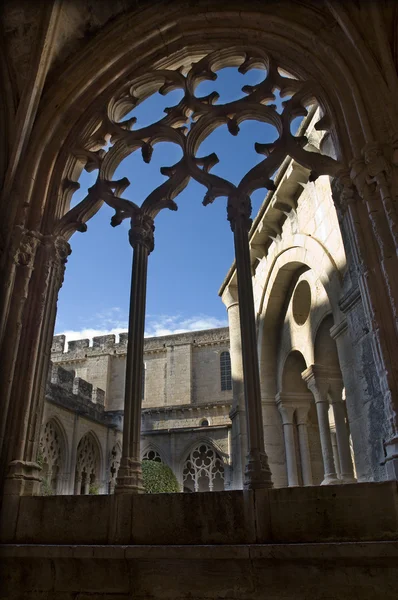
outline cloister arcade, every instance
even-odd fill
[[[3,539],[9,543],[51,544],[62,531],[62,544],[102,544],[135,545],[131,555],[123,553],[120,581],[143,597],[265,597],[272,587],[273,597],[324,598],[325,588],[336,597],[396,597],[396,546],[377,552],[366,543],[397,543],[396,482],[398,478],[397,257],[398,137],[397,10],[394,2],[333,2],[201,2],[186,4],[174,1],[130,6],[116,2],[99,12],[95,24],[68,3],[50,2],[41,14],[32,69],[20,94],[3,59],[1,77],[7,92],[0,110],[0,126],[4,126],[1,210],[0,392],[1,492],[5,525]],[[191,179],[203,185],[203,202],[211,220],[211,203],[225,201],[236,258],[220,290],[230,324],[231,369],[233,385],[232,446],[244,492],[212,494],[204,512],[198,494],[174,495],[163,514],[158,499],[143,496],[140,439],[147,267],[156,242],[155,221],[161,209],[177,210],[179,195]],[[57,518],[35,530],[24,516],[35,501],[47,511],[64,509],[63,498],[37,499],[43,468],[55,489],[60,489],[63,442],[58,424],[49,421],[40,440],[41,422],[58,295],[70,250],[68,239],[77,231],[84,232],[89,220],[105,203],[114,210],[111,226],[130,220],[129,242],[133,252],[122,449],[112,446],[115,477],[109,479],[115,497],[98,501],[95,528],[89,503],[76,497],[67,530],[59,530]],[[247,119],[274,127],[275,138],[255,144],[261,159],[236,185],[213,173],[219,157],[213,152],[203,157],[199,147],[219,125],[226,125],[231,136],[239,136],[239,127]],[[113,178],[120,161],[136,151],[149,163],[155,144],[168,141],[181,149],[180,161],[161,170],[168,179],[141,201],[126,199],[129,180]],[[186,453],[183,475],[187,487],[200,489],[203,475],[213,489],[222,489],[222,457],[204,444]],[[323,239],[302,225],[297,199],[302,192],[318,215],[319,190],[326,191],[336,227],[339,262],[330,250],[336,238]],[[89,432],[76,445],[76,493],[84,494],[97,483],[104,459]],[[265,78],[232,103],[218,104],[217,72],[225,67],[262,70]],[[163,94],[179,88],[183,98],[157,122],[135,129],[134,108],[158,91]],[[214,556],[190,555],[199,567],[194,585],[187,555],[178,554],[177,544],[217,548],[224,563],[210,570]],[[84,200],[69,209],[82,169],[98,173]],[[161,545],[176,545],[176,555],[163,554],[161,574],[147,569],[152,556],[161,556]],[[258,189],[266,190],[266,199],[259,215],[252,215],[251,196]],[[200,81],[214,81],[214,92],[202,98],[195,93]],[[330,571],[309,546],[322,542]],[[46,594],[63,593],[62,585],[52,576]],[[124,577],[132,555],[135,569],[146,576]],[[279,549],[247,548],[270,543],[290,546]],[[160,524],[151,522],[149,505],[158,510]],[[234,563],[238,554],[248,574],[246,579]],[[362,543],[336,551],[335,542]],[[133,554],[154,543],[154,554]],[[191,595],[191,585],[199,586],[204,573],[204,588]],[[18,53],[8,50],[18,74]],[[227,556],[222,545],[241,545]],[[281,472],[281,451],[286,456],[287,472]],[[299,542],[308,545],[303,564]],[[371,564],[375,564],[375,580],[369,584]],[[285,484],[273,490],[273,476]],[[317,569],[306,569],[310,554]],[[81,558],[63,564],[73,569]],[[75,581],[86,584],[77,568]],[[276,107],[276,92],[285,102]],[[91,528],[83,529],[84,514]],[[110,585],[103,597],[116,591]],[[388,556],[386,570],[380,556]],[[184,575],[175,583],[177,569]]]
[[[34,293],[35,277],[50,259],[49,280],[36,282],[49,287],[32,295],[32,303],[43,297],[47,299],[39,312],[32,306],[32,314],[42,314],[43,321],[35,320],[42,333],[35,336],[28,326],[21,328],[21,334],[37,340],[37,350],[17,359],[14,351],[8,351],[4,373],[27,361],[22,370],[35,382],[24,400],[8,403],[12,388],[5,386],[5,407],[11,409],[5,427],[7,439],[12,434],[15,444],[20,435],[16,433],[17,422],[12,407],[32,406],[29,411],[40,402],[40,391],[46,365],[45,357],[54,320],[56,296],[69,250],[66,240],[77,229],[84,229],[85,223],[104,201],[115,208],[114,226],[126,218],[133,218],[130,241],[136,250],[133,278],[134,288],[144,294],[147,258],[153,247],[153,217],[164,207],[175,209],[174,198],[192,176],[206,186],[205,205],[219,196],[228,196],[228,213],[235,239],[242,331],[242,350],[244,358],[246,401],[253,404],[248,412],[249,448],[248,485],[270,485],[270,476],[263,449],[261,416],[259,412],[260,392],[255,343],[255,323],[252,315],[251,280],[248,258],[248,230],[250,226],[249,193],[258,186],[273,189],[273,173],[288,155],[310,171],[310,180],[324,173],[337,178],[338,209],[355,239],[355,256],[349,257],[360,265],[368,265],[370,248],[363,245],[351,207],[358,194],[366,197],[365,205],[371,207],[382,185],[384,211],[374,220],[370,208],[369,236],[373,230],[376,244],[394,234],[394,211],[385,187],[390,181],[395,158],[393,146],[376,146],[372,139],[372,101],[366,110],[368,70],[363,70],[362,86],[355,80],[356,96],[347,96],[344,82],[350,70],[332,72],[329,64],[322,69],[322,55],[336,50],[326,40],[319,41],[319,52],[310,74],[299,58],[301,49],[288,38],[288,26],[284,39],[267,35],[267,24],[262,23],[263,30],[258,30],[256,47],[226,44],[216,34],[210,54],[201,48],[195,31],[190,42],[184,41],[184,52],[172,51],[163,62],[149,60],[118,78],[118,89],[111,87],[107,101],[102,94],[81,118],[87,124],[83,129],[78,121],[61,136],[55,117],[51,130],[41,132],[37,123],[38,140],[53,135],[58,144],[57,163],[51,171],[34,144],[34,161],[27,161],[47,174],[33,179],[42,182],[56,201],[44,205],[46,194],[30,190],[38,199],[37,207],[32,204],[32,224],[39,217],[43,224],[41,235],[25,238],[26,249],[34,251],[43,266],[27,264],[23,274],[16,270],[14,263],[5,266],[8,279],[22,276],[20,287],[33,276],[29,289]],[[216,156],[196,158],[196,151],[204,137],[220,123],[226,123],[232,135],[238,134],[240,121],[248,118],[263,120],[275,126],[279,139],[274,144],[256,147],[266,157],[259,167],[253,168],[238,188],[210,174]],[[165,139],[181,145],[185,154],[183,161],[166,171],[169,180],[148,198],[141,208],[121,197],[128,181],[112,182],[112,174],[117,164],[126,154],[140,148],[145,160],[150,160],[152,144]],[[120,485],[140,489],[137,431],[141,384],[144,298],[132,296],[130,332],[131,360],[129,371],[132,377],[126,388],[126,422],[125,441],[121,464]],[[268,74],[262,85],[246,91],[248,97],[224,107],[212,106],[216,96],[198,100],[194,95],[195,84],[205,78],[213,79],[215,70],[227,65],[238,66],[242,70],[260,66]],[[141,132],[132,130],[133,120],[122,121],[136,104],[162,86],[162,92],[178,87],[185,89],[185,99],[158,124]],[[323,115],[315,127],[329,131],[336,158],[303,149],[306,140],[292,135],[289,128],[292,119],[307,112],[306,108],[316,97]],[[68,213],[66,209],[82,166],[100,169],[99,179],[85,200]],[[38,418],[26,422],[36,442],[19,445],[22,455],[15,454],[10,443],[3,464],[3,474],[11,460],[18,472],[21,459],[33,465],[37,451]],[[373,271],[369,265],[361,270],[378,278],[382,276],[387,283],[378,285],[378,300],[383,289],[389,290],[386,300],[393,302],[390,258],[384,258],[386,241],[378,249],[382,269]],[[380,374],[387,412],[391,412],[390,426],[394,428],[394,392],[385,378],[394,371],[383,367]],[[275,87],[290,96],[280,116],[270,104]],[[389,360],[391,343],[379,343],[376,335],[374,351],[380,359],[374,363],[386,365]],[[385,125],[378,124],[378,134],[391,129],[388,124],[394,113],[392,97],[384,97]],[[23,305],[9,303],[13,283],[7,289],[4,315],[17,319]],[[369,306],[377,306],[370,277],[363,279]],[[361,72],[361,59],[369,69],[373,61],[364,53],[359,57],[356,73]],[[189,132],[184,130],[184,123],[191,113],[197,121]],[[50,159],[53,145],[41,141],[41,146]],[[105,154],[101,149],[110,135],[114,144]],[[192,16],[183,18],[185,41]],[[386,341],[396,329],[382,325]],[[107,117],[97,111],[108,102]],[[380,81],[377,92],[381,96],[387,87]],[[13,344],[15,350],[28,347],[21,339],[21,344]],[[45,128],[51,120],[47,114],[42,124]],[[51,245],[41,247],[41,236]],[[386,319],[390,310],[378,312]],[[386,442],[386,452],[389,457],[390,442]],[[65,97],[65,89],[54,90]],[[233,29],[238,45],[240,35]],[[351,172],[346,168],[353,159]],[[198,66],[189,67],[193,59]],[[206,24],[207,36],[212,29]],[[303,43],[306,34],[302,27]],[[391,432],[387,439],[395,439]]]

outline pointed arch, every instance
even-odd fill
[[[154,456],[159,458],[158,462],[162,462],[171,468],[171,461],[167,459],[164,452],[156,442],[146,440],[142,443],[141,450],[141,461],[146,459],[151,460],[155,460],[155,458],[149,458],[147,455],[152,452],[156,455]]]
[[[202,438],[190,444],[188,452],[182,453],[181,469],[183,488],[185,492],[214,491],[224,491],[224,478],[227,456],[210,438]]]
[[[83,435],[78,443],[76,455],[75,480],[75,494],[82,494],[86,495],[93,492],[94,489],[98,489],[100,483],[102,459],[101,445],[94,431],[90,430]]]
[[[60,494],[62,491],[63,482],[67,461],[68,454],[67,437],[63,426],[59,419],[55,416],[51,416],[43,425],[39,444],[40,460],[42,463],[42,493],[49,494]]]

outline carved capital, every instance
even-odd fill
[[[252,212],[252,206],[250,197],[245,195],[234,195],[228,197],[227,212],[227,218],[230,223],[232,231],[235,231],[236,226],[239,220],[243,226],[248,232],[252,224],[251,214]]]
[[[367,182],[370,184],[374,183],[378,185],[382,183],[390,181],[391,178],[392,168],[384,154],[382,145],[378,142],[372,142],[367,144],[366,144],[362,150],[362,155],[365,162],[367,174]]]
[[[13,260],[17,266],[25,267],[33,269],[33,267],[37,249],[41,241],[41,233],[34,231],[29,231],[18,227],[18,231],[14,237],[14,241],[12,248]]]
[[[356,202],[357,198],[353,182],[350,175],[350,171],[345,169],[339,172],[338,176],[334,179],[332,189],[332,194],[335,206],[343,214],[348,210],[349,205]]]
[[[57,275],[59,279],[59,284],[61,287],[63,283],[65,270],[68,257],[71,253],[71,248],[69,243],[61,236],[57,236],[54,240],[54,264]]]
[[[155,228],[153,219],[148,214],[138,213],[131,220],[131,228],[129,232],[129,240],[132,247],[134,248],[138,245],[145,246],[149,254],[154,250],[154,232]]]

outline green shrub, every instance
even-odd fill
[[[180,491],[180,488],[177,480],[172,470],[166,465],[160,462],[148,460],[144,460],[142,463],[143,483],[144,487],[146,493],[176,493]]]
[[[99,493],[99,486],[94,484],[90,484],[89,489],[89,495],[98,495]]]
[[[42,453],[40,449],[39,449],[37,455],[37,457],[36,461],[40,468],[42,469],[44,464],[44,458]]]
[[[46,479],[43,479],[41,483],[41,495],[44,496],[51,496],[55,495],[55,493],[52,487],[50,482]]]

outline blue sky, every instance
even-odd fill
[[[217,292],[234,258],[233,235],[226,217],[226,199],[220,198],[206,208],[201,205],[206,189],[193,180],[176,200],[178,212],[162,211],[155,219],[155,249],[149,258],[147,302],[146,335],[164,335],[175,332],[227,326],[226,310]],[[123,331],[127,329],[132,253],[128,240],[129,221],[115,228],[109,226],[113,211],[105,204],[89,222],[87,233],[75,233],[71,239],[72,253],[68,261],[64,283],[59,295],[55,334],[65,333],[68,340]],[[254,142],[269,142],[276,138],[276,131],[271,126],[253,121],[242,122],[239,136],[233,137],[223,125],[202,143],[198,156],[216,152],[221,162],[211,170],[237,184],[246,172],[264,157],[254,152]],[[163,143],[156,146],[149,166],[142,161],[141,152],[136,152],[121,164],[114,175],[114,180],[126,176],[131,184],[122,196],[141,204],[147,195],[165,179],[160,173],[160,167],[173,165],[181,157],[181,150],[172,144]],[[244,96],[241,90],[242,85],[259,83],[265,76],[264,71],[254,70],[242,76],[234,67],[219,71],[217,81],[201,83],[197,90],[198,97],[216,90],[221,94],[218,102],[223,103]],[[176,105],[182,94],[177,90],[165,96],[156,93],[132,112],[138,119],[135,129],[162,118],[164,107]],[[94,182],[97,174],[84,172],[79,181],[81,188],[73,195],[72,206],[80,201]],[[266,190],[259,190],[252,195],[254,217],[264,198]]]

